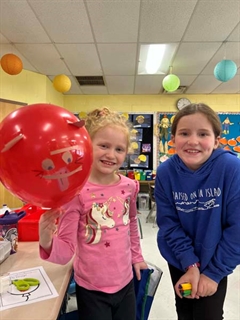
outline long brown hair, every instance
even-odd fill
[[[179,111],[175,116],[172,125],[171,129],[171,133],[174,137],[175,136],[178,124],[180,119],[185,116],[190,115],[197,113],[201,113],[201,114],[205,115],[209,122],[211,123],[215,137],[216,138],[220,136],[222,131],[222,125],[219,117],[215,111],[207,105],[203,103],[191,103]]]

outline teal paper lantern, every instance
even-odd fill
[[[223,60],[218,63],[217,64],[214,69],[214,75],[216,79],[222,82],[226,82],[230,80],[236,75],[237,71],[237,66],[234,61],[230,60]]]
[[[163,87],[166,91],[171,92],[176,91],[178,88],[180,84],[180,80],[177,76],[173,74],[170,74],[165,77],[164,78],[162,82]]]

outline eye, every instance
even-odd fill
[[[206,133],[200,133],[200,136],[203,137],[208,136],[208,134]]]
[[[42,161],[42,167],[43,169],[48,171],[49,170],[53,170],[55,167],[54,162],[50,159],[46,159]]]
[[[72,153],[68,151],[64,153],[63,153],[62,157],[63,161],[67,164],[71,163],[73,159]]]
[[[189,134],[186,132],[180,132],[179,135],[183,136],[187,136]]]

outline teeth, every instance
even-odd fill
[[[194,150],[187,150],[188,153],[198,153],[198,151]]]
[[[102,162],[108,165],[112,165],[112,163],[110,162],[104,161]]]

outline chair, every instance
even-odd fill
[[[154,193],[154,186],[150,183],[148,183],[149,198],[151,206],[151,208],[146,218],[146,223],[148,223],[153,215],[153,214],[156,209],[156,205]],[[153,228],[156,224],[156,216],[155,214],[153,226]]]

